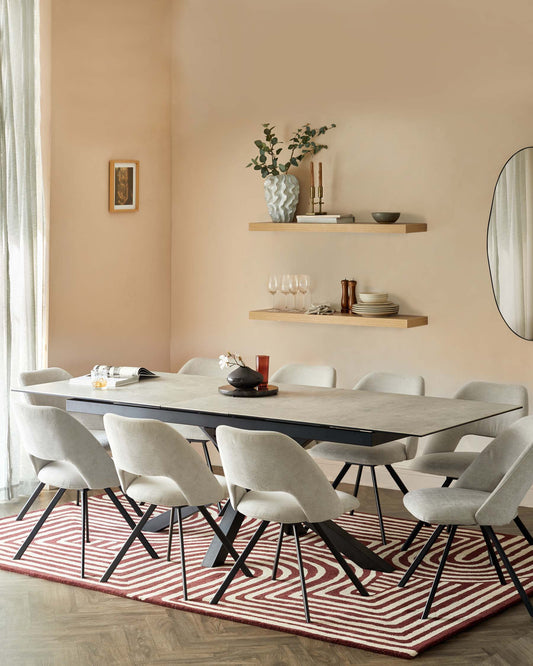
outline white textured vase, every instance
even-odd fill
[[[293,221],[299,197],[299,183],[296,177],[291,174],[281,174],[276,176],[272,175],[267,176],[264,180],[265,197],[269,214],[273,222],[288,223]]]

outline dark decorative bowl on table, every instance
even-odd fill
[[[246,390],[253,389],[261,383],[263,382],[263,376],[258,372],[247,366],[240,366],[227,375],[227,380],[230,385],[237,389],[242,389]]]
[[[397,221],[400,216],[401,212],[373,212],[372,215],[375,221],[381,224],[391,224]]]

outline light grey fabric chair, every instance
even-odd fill
[[[507,404],[522,405],[521,409],[517,410],[441,432],[429,437],[425,443],[423,453],[405,462],[401,463],[399,467],[427,474],[445,477],[443,487],[449,486],[453,480],[458,478],[477,457],[481,448],[486,445],[515,421],[528,414],[528,392],[524,385],[477,381],[473,381],[466,384],[457,391],[454,398],[465,400],[474,400]],[[411,544],[424,523],[418,523],[401,549],[406,550]],[[517,515],[515,522],[530,544],[533,544],[533,539],[527,529]],[[472,446],[476,446],[479,450],[456,450],[461,446],[463,441],[469,441]]]
[[[206,467],[201,458],[185,439],[170,425],[156,420],[128,418],[112,414],[105,414],[104,421],[118,475],[124,490],[136,500],[151,504],[103,576],[100,582],[107,582],[114,571],[158,505],[171,507],[167,556],[170,561],[174,521],[177,513],[179,532],[184,599],[187,599],[187,589],[182,521],[180,507],[197,506],[199,510],[213,531],[236,561],[239,556],[228,539],[211,516],[206,506],[218,502],[228,497],[227,487],[224,477],[214,475]],[[244,564],[241,569],[247,576],[252,575]]]
[[[359,505],[358,500],[350,495],[333,489],[322,471],[304,449],[288,436],[276,432],[244,430],[220,425],[217,429],[217,440],[228,485],[232,506],[243,515],[261,520],[259,527],[233,567],[224,580],[210,603],[217,604],[241,566],[245,561],[270,522],[281,523],[272,576],[275,580],[282,543],[284,525],[291,525],[295,541],[306,620],[310,621],[305,578],[300,549],[298,528],[300,523],[304,523],[319,535],[362,596],[368,596],[367,591],[323,530],[321,523],[334,519]]]
[[[530,615],[533,616],[533,608],[494,531],[493,526],[505,525],[515,518],[521,501],[533,483],[533,416],[520,419],[496,437],[475,459],[461,475],[453,487],[430,488],[411,491],[404,498],[404,506],[420,521],[438,526],[399,583],[399,587],[404,587],[446,526],[450,527],[449,535],[422,617],[427,618],[458,526],[469,525],[478,525],[483,533],[491,561],[503,586],[505,580],[492,546],[493,544],[519,593]]]
[[[336,461],[344,463],[343,467],[333,483],[335,489],[352,465],[357,465],[358,469],[354,491],[355,497],[358,493],[363,467],[369,466],[371,473],[383,544],[387,543],[375,471],[375,466],[384,465],[401,491],[405,494],[407,489],[392,465],[414,457],[417,449],[418,439],[414,437],[410,437],[403,440],[394,441],[371,447],[331,442],[320,442],[308,450],[313,457]],[[375,372],[365,376],[354,386],[354,390],[360,390],[415,395],[424,395],[425,384],[422,376],[411,376],[382,372]]]
[[[33,405],[22,403],[15,406],[15,412],[23,440],[23,444],[31,460],[39,480],[43,484],[49,484],[59,489],[16,554],[14,560],[20,559],[37,534],[48,517],[67,489],[82,491],[81,578],[85,576],[85,545],[89,540],[88,490],[104,490],[130,527],[135,527],[134,522],[111,489],[120,485],[112,460],[92,434],[80,423],[68,413],[58,407]],[[153,558],[158,557],[142,534],[138,538]]]
[[[225,380],[229,372],[228,368],[221,368],[217,358],[195,357],[190,359],[178,370],[177,374],[196,375],[206,376],[219,378]],[[172,427],[190,442],[197,442],[201,444],[208,467],[213,472],[212,465],[207,444],[210,441],[203,430],[196,426],[180,424],[173,424]]]
[[[29,371],[20,373],[19,382],[22,387],[37,385],[45,383],[70,379],[72,375],[62,368],[55,367],[33,371]],[[97,415],[88,415],[80,414],[73,416],[92,432],[91,433],[99,442],[107,450],[109,446],[103,425],[102,417]],[[61,409],[66,410],[66,402],[65,398],[25,393],[23,395],[28,404],[47,406],[53,406]],[[23,507],[15,520],[22,520],[46,484],[39,483],[35,490]]]
[[[280,368],[272,374],[269,381],[273,383],[277,382],[282,383],[298,385],[303,385],[332,388],[336,387],[336,372],[335,368],[328,366],[301,364],[288,364]]]

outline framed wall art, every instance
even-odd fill
[[[128,212],[137,211],[139,207],[139,161],[133,160],[111,160],[109,163],[109,208],[110,212]]]

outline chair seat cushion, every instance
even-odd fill
[[[405,444],[401,441],[393,441],[375,446],[364,446],[340,443],[328,442],[320,442],[311,448],[307,449],[311,456],[318,458],[323,458],[347,463],[367,465],[387,465],[406,460],[406,451]]]
[[[141,476],[134,479],[128,486],[126,491],[128,495],[138,502],[143,502],[170,507],[187,506],[189,503],[174,481],[166,477],[158,476]],[[227,485],[224,476],[214,475],[220,487],[220,492],[215,496],[202,498],[202,505],[207,505],[212,504],[228,497]]]
[[[480,453],[476,452],[462,452],[455,451],[449,452],[426,454],[416,457],[411,460],[402,463],[401,467],[407,469],[414,470],[422,473],[454,478],[458,478]]]
[[[408,492],[403,499],[404,505],[413,516],[419,520],[433,524],[456,525],[472,525],[477,524],[475,514],[491,493],[480,491],[453,487],[451,488],[433,488],[419,489]]]
[[[323,517],[319,520],[315,520],[313,516],[307,516],[294,497],[288,493],[280,491],[249,491],[241,499],[237,507],[238,511],[249,517],[280,523],[321,522],[328,519]],[[359,501],[355,497],[341,491],[336,491],[341,504],[341,514],[359,507]],[[334,520],[338,515],[328,517]]]
[[[79,490],[88,488],[88,484],[79,473],[76,467],[71,463],[64,461],[54,461],[47,464],[41,468],[38,474],[39,481],[60,488]],[[100,489],[109,487],[113,488],[119,486],[119,480],[112,465],[108,477],[102,477]]]
[[[92,429],[90,432],[98,441],[102,446],[103,448],[108,449],[110,448],[106,432],[105,430],[96,429]]]
[[[190,441],[209,441],[209,438],[207,436],[198,426],[181,424],[168,424],[186,439]]]

